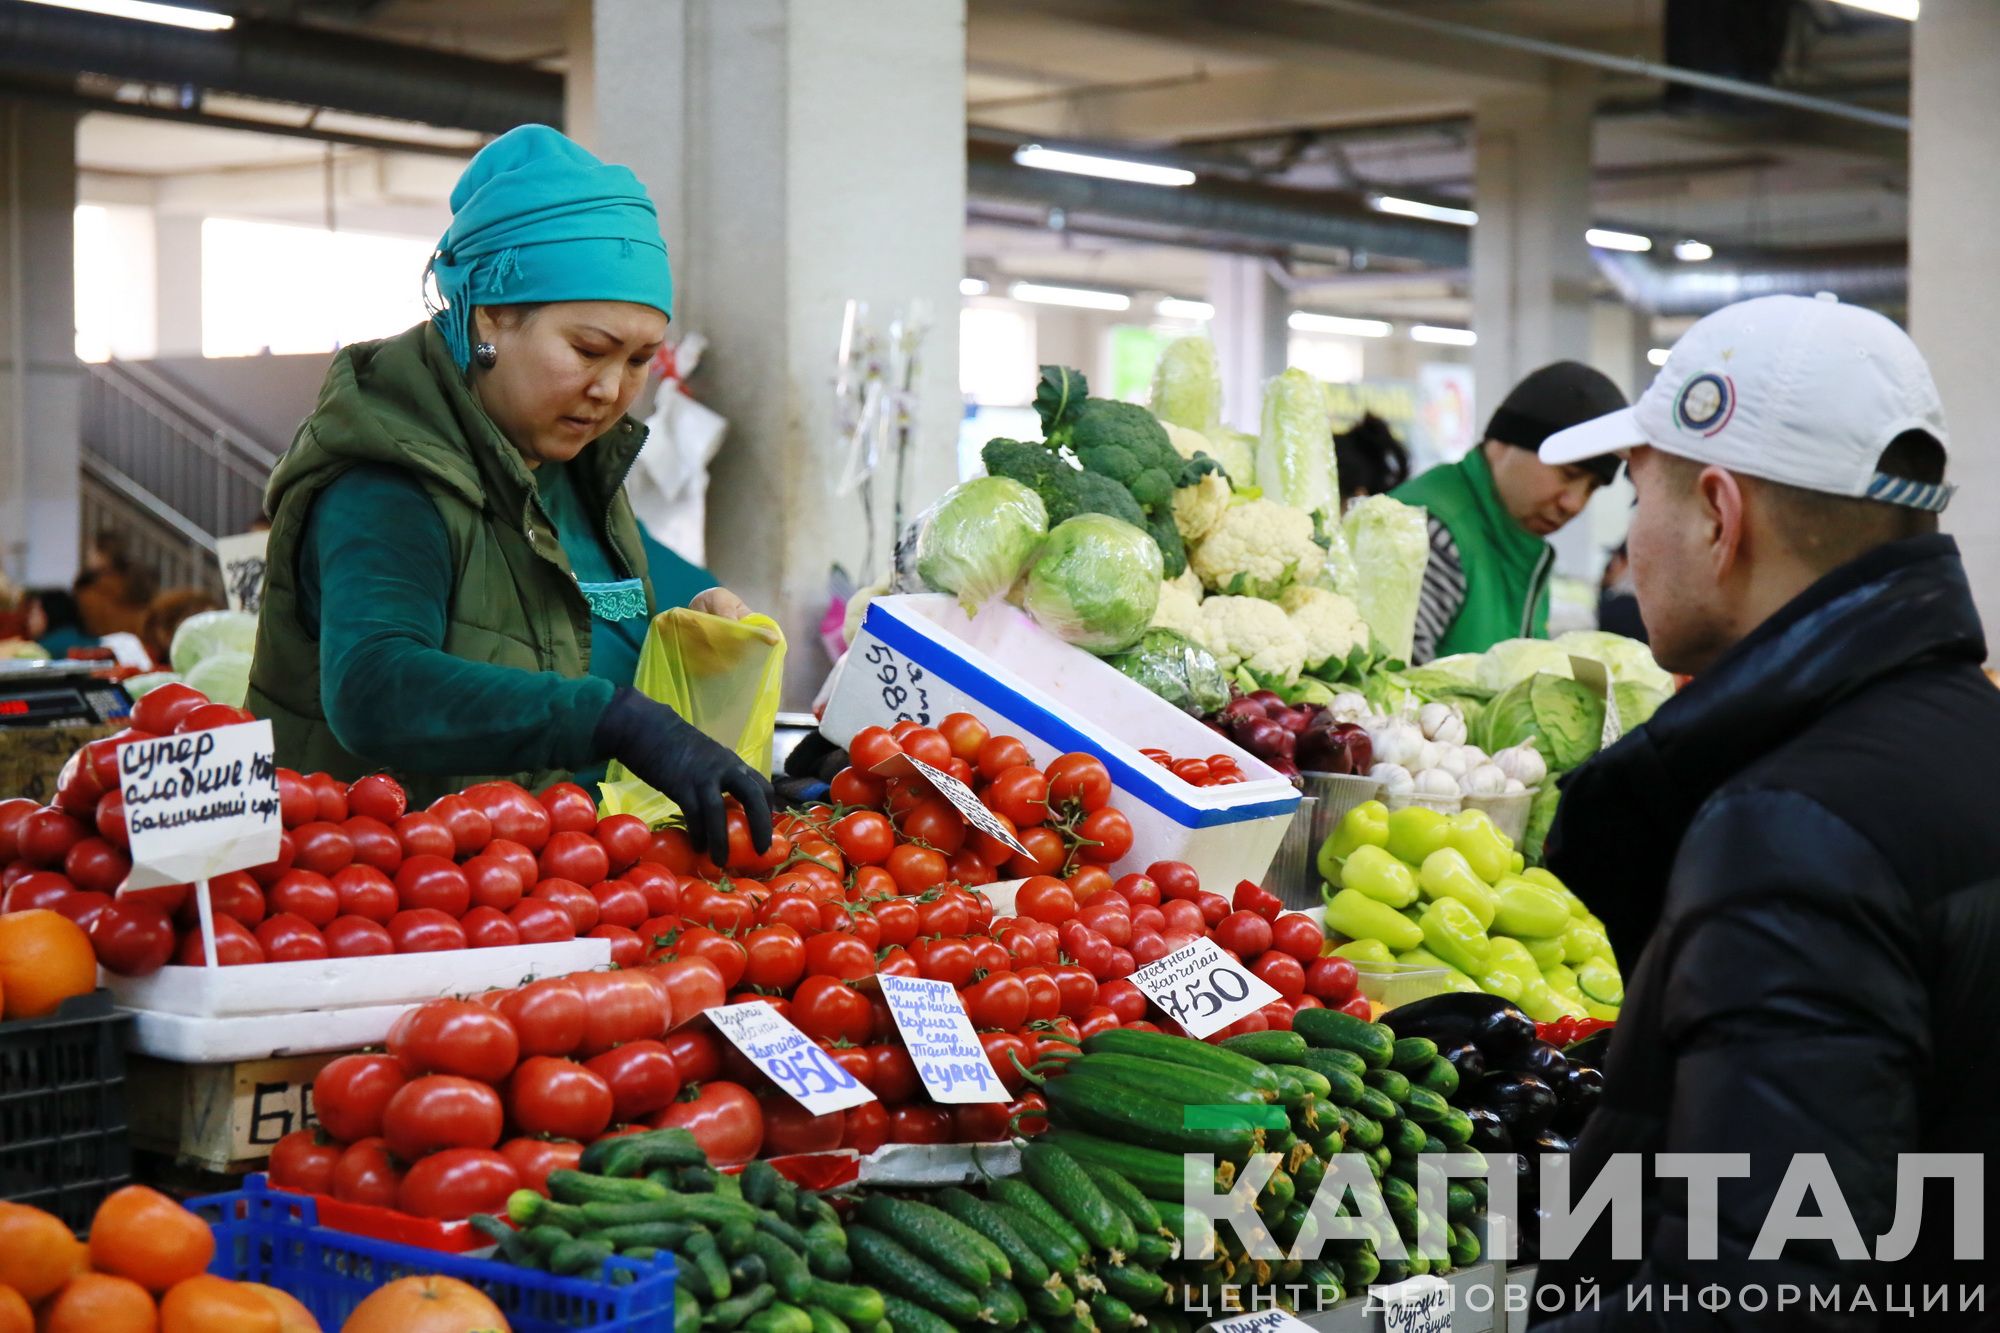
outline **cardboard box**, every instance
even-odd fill
[[[318,1072],[338,1055],[323,1054],[217,1064],[179,1064],[136,1055],[130,1058],[127,1080],[132,1140],[136,1147],[170,1155],[179,1161],[216,1171],[235,1173],[261,1169],[277,1141],[292,1131],[317,1124],[310,1091]]]
[[[53,798],[57,777],[70,755],[90,741],[111,735],[124,728],[122,723],[101,724],[71,724],[19,727],[0,727],[0,799],[24,797],[47,805]]]

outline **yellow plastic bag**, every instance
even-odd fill
[[[655,616],[642,649],[634,683],[639,692],[668,706],[709,737],[729,747],[760,773],[769,773],[782,684],[786,644],[778,624],[768,616],[753,615],[737,621],[678,607]],[[629,813],[654,826],[679,816],[679,807],[614,759],[601,786],[600,814]]]

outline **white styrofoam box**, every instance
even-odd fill
[[[935,1187],[976,1183],[984,1178],[1016,1175],[1020,1170],[1019,1150],[1010,1142],[980,1144],[887,1144],[860,1158],[857,1183],[882,1187]]]
[[[590,938],[554,943],[384,956],[257,964],[213,968],[171,965],[143,978],[103,977],[118,1007],[209,1017],[259,1014],[298,1015],[310,1011],[415,1003],[438,997],[518,984],[532,977],[559,975],[604,966],[610,962],[610,941]]]
[[[1181,860],[1193,865],[1207,887],[1228,896],[1239,879],[1262,880],[1301,799],[1291,782],[1208,727],[1162,700],[1100,659],[1050,635],[1020,610],[996,599],[969,620],[948,595],[907,595],[877,598],[870,604],[827,705],[820,729],[843,747],[864,727],[911,719],[928,725],[955,711],[971,712],[998,732],[1020,738],[1039,765],[1072,750],[1093,753],[1106,764],[1115,786],[1113,803],[1129,817],[1135,834],[1132,852],[1112,868],[1115,875],[1141,870],[1154,860]],[[1139,753],[1144,748],[1160,748],[1180,758],[1227,754],[1235,758],[1248,781],[1231,786],[1198,789]]]
[[[126,1033],[126,1049],[149,1056],[181,1063],[220,1063],[352,1050],[383,1043],[393,1022],[412,1006],[406,1003],[302,1012],[208,1017],[143,1009],[123,1010],[134,1018]]]

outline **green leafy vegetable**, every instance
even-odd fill
[[[1212,653],[1185,635],[1170,629],[1149,629],[1133,648],[1106,658],[1123,673],[1173,705],[1196,715],[1218,711],[1230,701],[1229,684]]]
[[[183,621],[174,634],[169,653],[172,669],[185,677],[199,662],[220,653],[236,653],[248,656],[254,651],[257,619],[254,615],[235,611],[210,611],[196,614]]]
[[[1154,615],[1163,579],[1160,549],[1142,529],[1103,514],[1082,514],[1055,526],[1026,578],[1024,605],[1039,624],[1059,637],[1089,651],[1102,654],[1124,650],[1140,638]]]
[[[1267,496],[1307,512],[1338,513],[1339,495],[1333,450],[1330,415],[1324,388],[1311,374],[1293,367],[1274,378],[1267,387],[1263,404],[1257,458],[1257,483]]]
[[[918,546],[918,572],[929,588],[957,594],[962,608],[970,617],[990,598],[1003,594],[1014,584],[1048,534],[1047,509],[1038,494],[1023,483],[1006,477],[990,476],[967,481],[947,491],[922,522]]]
[[[1350,508],[1341,525],[1357,576],[1353,596],[1360,614],[1390,655],[1408,662],[1412,654],[1415,621],[1430,550],[1426,511],[1381,494],[1361,499]]]
[[[1578,681],[1547,673],[1537,673],[1512,685],[1495,697],[1482,712],[1472,742],[1492,755],[1533,737],[1551,772],[1571,770],[1597,752],[1601,742],[1605,702]]]

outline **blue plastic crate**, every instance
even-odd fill
[[[488,1295],[506,1316],[515,1333],[568,1333],[573,1330],[636,1332],[671,1328],[676,1267],[670,1253],[645,1264],[615,1256],[606,1260],[602,1278],[559,1277],[490,1260],[446,1254],[319,1227],[312,1198],[267,1189],[262,1176],[250,1176],[243,1190],[191,1199],[187,1205],[210,1222],[218,1248],[210,1270],[221,1276],[273,1285],[297,1297],[327,1329],[337,1329],[364,1299],[386,1284],[411,1275],[440,1274],[468,1282]],[[633,1274],[626,1286],[611,1283],[618,1271]]]

